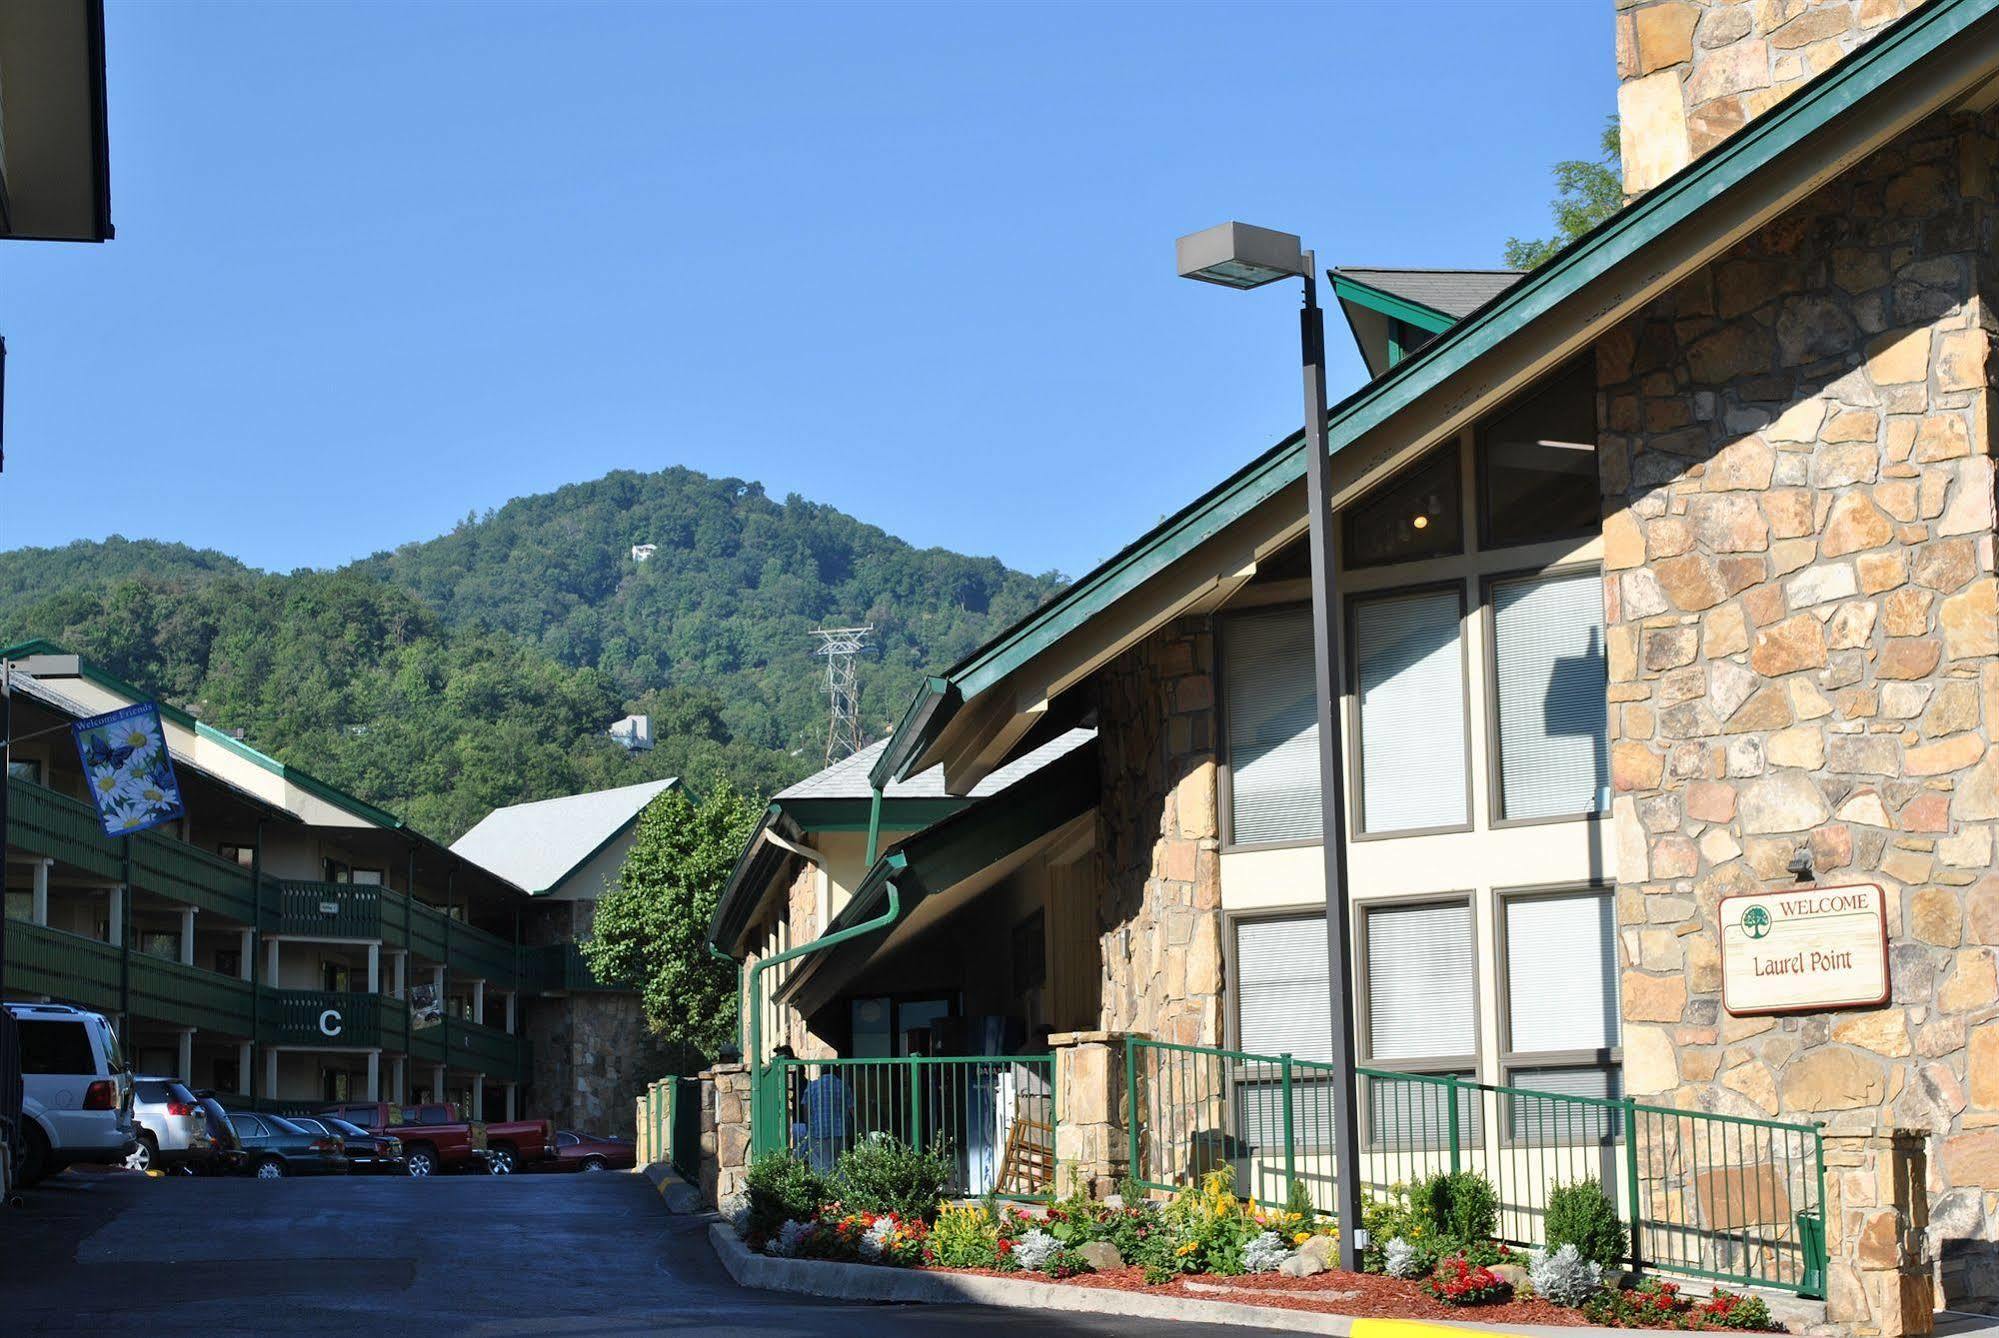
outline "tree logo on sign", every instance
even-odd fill
[[[1753,939],[1761,939],[1769,933],[1772,921],[1769,911],[1761,905],[1749,907],[1744,913],[1741,922],[1746,933]]]

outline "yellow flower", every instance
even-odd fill
[[[1301,1231],[1294,1234],[1293,1239],[1295,1244],[1301,1245],[1309,1241],[1312,1237],[1312,1233],[1305,1231]]]
[[[1188,1242],[1183,1244],[1176,1249],[1176,1255],[1180,1257],[1185,1257],[1190,1255],[1195,1252],[1198,1247],[1194,1242]]]

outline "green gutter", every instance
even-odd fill
[[[704,941],[704,946],[708,954],[714,959],[727,963],[735,969],[735,989],[739,1002],[739,1016],[731,1042],[737,1049],[740,1055],[742,1030],[742,1010],[740,1002],[742,995],[742,977],[741,964],[734,958],[714,945],[713,941]]]
[[[1750,182],[1782,156],[1993,14],[1995,0],[1934,0],[1915,10],[1726,141],[1569,245],[1548,262],[1330,411],[1329,449],[1337,451],[1400,412],[1644,248],[1684,224],[1725,193]],[[906,722],[942,683],[963,701],[974,697],[1302,477],[1301,432],[1293,433],[953,668],[943,680],[930,680]],[[901,775],[949,721],[936,718],[934,705],[915,737],[892,739],[875,771],[881,780]]]
[[[1443,333],[1456,323],[1454,319],[1443,312],[1345,276],[1336,270],[1328,273],[1334,294],[1338,297],[1435,334]]]
[[[905,778],[911,762],[926,749],[935,736],[956,712],[962,700],[958,689],[948,677],[925,678],[915,699],[896,726],[869,774],[870,785],[881,790],[892,780]]]

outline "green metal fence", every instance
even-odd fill
[[[1054,1132],[1057,1106],[1053,1055],[1003,1057],[929,1057],[811,1060],[779,1057],[762,1068],[753,1097],[753,1151],[758,1155],[789,1149],[823,1170],[830,1170],[842,1152],[874,1134],[886,1134],[916,1146],[943,1142],[955,1167],[950,1193],[970,1196],[990,1193],[1017,1198],[1049,1198],[1055,1190]]]
[[[684,1178],[692,1181],[698,1173],[701,1087],[699,1080],[691,1077],[666,1077],[650,1083],[636,1101],[637,1161],[641,1167],[657,1162],[667,1162]]]
[[[1822,1296],[1825,1269],[1823,1152],[1817,1126],[1644,1105],[1628,1098],[1585,1096],[1482,1083],[1461,1077],[1360,1069],[1358,1091],[1360,1160],[1365,1192],[1377,1196],[1440,1171],[1475,1170],[1492,1182],[1500,1201],[1499,1234],[1514,1245],[1539,1245],[1548,1191],[1556,1185],[1595,1177],[1613,1197],[1632,1229],[1628,1254],[1642,1268]],[[1306,1060],[1132,1039],[1126,1045],[1130,1154],[1133,1175],[1150,1188],[1171,1190],[1227,1165],[1243,1194],[1279,1206],[1297,1184],[1327,1216],[1335,1211],[1334,1126],[1339,1077],[1331,1066]]]

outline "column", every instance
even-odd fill
[[[178,1040],[177,1075],[182,1082],[190,1087],[194,1086],[192,1049],[195,1029],[187,1028],[180,1030]]]
[[[196,908],[192,906],[183,907],[181,915],[180,960],[181,964],[191,966],[195,964],[195,940]]]
[[[32,873],[31,918],[34,924],[46,926],[48,921],[48,893],[49,873],[53,860],[43,859],[34,862]]]
[[[518,1089],[518,1083],[510,1082],[505,1085],[504,1120],[513,1121],[519,1118],[517,1101]]]
[[[401,1055],[392,1059],[391,1068],[391,1100],[400,1103],[407,1103],[409,1096],[407,1078],[407,1059]]]
[[[262,1093],[263,1099],[276,1099],[278,1082],[278,1050],[267,1047],[264,1053],[265,1065],[265,1073]]]
[[[239,977],[246,981],[251,980],[254,963],[255,941],[255,930],[247,927],[239,931]]]
[[[1055,1132],[1056,1165],[1064,1183],[1057,1186],[1058,1195],[1081,1184],[1098,1197],[1108,1196],[1131,1170],[1128,1125],[1125,1033],[1099,1031],[1054,1034],[1049,1043],[1054,1054],[1056,1090],[1061,1093]]]
[[[238,1092],[247,1092],[250,1082],[253,1059],[253,1047],[249,1040],[237,1042],[237,1079],[236,1084]]]
[[[518,991],[509,991],[505,998],[505,1029],[510,1034],[518,1034],[518,1005]]]
[[[381,1101],[380,1065],[381,1054],[379,1050],[370,1050],[367,1055],[367,1074],[366,1099],[371,1102]]]
[[[431,1088],[433,1101],[442,1101],[446,1099],[445,1093],[446,1069],[443,1064],[432,1065],[432,1083]]]
[[[472,1006],[472,1022],[484,1025],[485,982],[482,978],[473,981]]]
[[[445,969],[442,965],[432,968],[431,974],[432,978],[431,982],[436,992],[440,1005],[444,1002],[445,994]]]
[[[1910,1338],[1931,1333],[1934,1327],[1934,1262],[1927,1253],[1928,1201],[1925,1133],[1917,1130],[1886,1129],[1824,1135],[1827,1319],[1859,1338]]]
[[[392,974],[392,993],[399,998],[407,999],[407,950],[400,950],[393,953]]]
[[[475,1074],[471,1087],[471,1103],[470,1118],[475,1121],[484,1120],[483,1103],[484,1074]]]
[[[266,942],[267,957],[266,968],[263,983],[275,987],[279,980],[280,941],[272,938]]]
[[[700,1084],[700,1128],[697,1177],[703,1202],[712,1207],[741,1191],[747,1170],[751,1144],[751,1075],[747,1064],[719,1064],[697,1076]]]
[[[372,995],[380,993],[380,943],[370,943],[367,948],[367,992]]]
[[[107,941],[111,944],[123,946],[123,934],[124,900],[127,891],[123,886],[115,886],[107,890],[107,911],[108,933]]]

